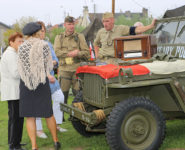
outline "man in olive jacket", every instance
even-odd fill
[[[65,18],[64,26],[65,28],[65,32],[60,34],[56,36],[54,43],[54,48],[57,58],[58,56],[59,62],[59,75],[61,79],[60,81],[61,83],[61,88],[64,94],[64,98],[65,98],[64,102],[67,103],[68,95],[70,87],[72,86],[72,90],[74,95],[76,95],[76,94],[79,89],[79,88],[75,73],[77,68],[80,66],[80,62],[83,61],[87,61],[90,57],[90,52],[84,37],[83,34],[77,33],[75,31],[75,20],[73,17],[69,16]]]
[[[114,16],[112,13],[108,12],[107,12],[103,14],[102,20],[104,27],[99,30],[94,41],[94,46],[96,57],[97,58],[98,58],[105,62],[110,63],[115,63],[115,58],[114,43],[114,39],[122,36],[133,35],[139,34],[149,30],[150,29],[152,29],[155,25],[156,20],[154,19],[150,25],[144,26],[136,26],[138,27],[131,26],[131,27],[124,25],[114,25]]]

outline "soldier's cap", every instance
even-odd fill
[[[64,21],[67,22],[71,23],[75,22],[75,18],[71,16],[67,16]]]
[[[114,18],[114,17],[113,13],[109,12],[105,12],[103,15],[102,19]]]

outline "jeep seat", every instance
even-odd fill
[[[149,69],[151,73],[156,74],[169,74],[176,73],[185,72],[185,60],[183,60],[177,59],[179,60],[169,62],[167,61],[154,61],[150,63],[143,63],[139,65],[141,65]]]

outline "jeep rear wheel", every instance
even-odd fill
[[[150,100],[143,98],[139,97],[135,97],[121,102],[116,105],[112,112],[111,112],[107,122],[106,129],[106,135],[107,141],[111,148],[111,149],[116,150],[153,150],[157,150],[160,146],[164,138],[165,134],[165,122],[164,117],[158,106],[155,104]]]

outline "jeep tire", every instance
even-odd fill
[[[94,134],[95,133],[86,131],[86,125],[82,124],[83,123],[79,120],[75,120],[77,121],[71,121],[73,126],[77,132],[83,136],[88,137],[90,137],[94,135]]]
[[[164,139],[166,126],[164,117],[159,107],[150,100],[142,97],[133,97],[119,103],[113,108],[112,112],[111,112],[106,125],[106,139],[112,150],[158,150],[158,149],[162,143],[163,139]]]
[[[94,134],[95,133],[86,131],[86,125],[78,119],[76,118],[74,118],[71,116],[73,119],[71,121],[73,126],[77,132],[83,136],[88,137],[90,137],[94,135]],[[79,91],[78,92],[74,98],[73,103],[78,102],[83,102],[83,94],[81,90]]]

